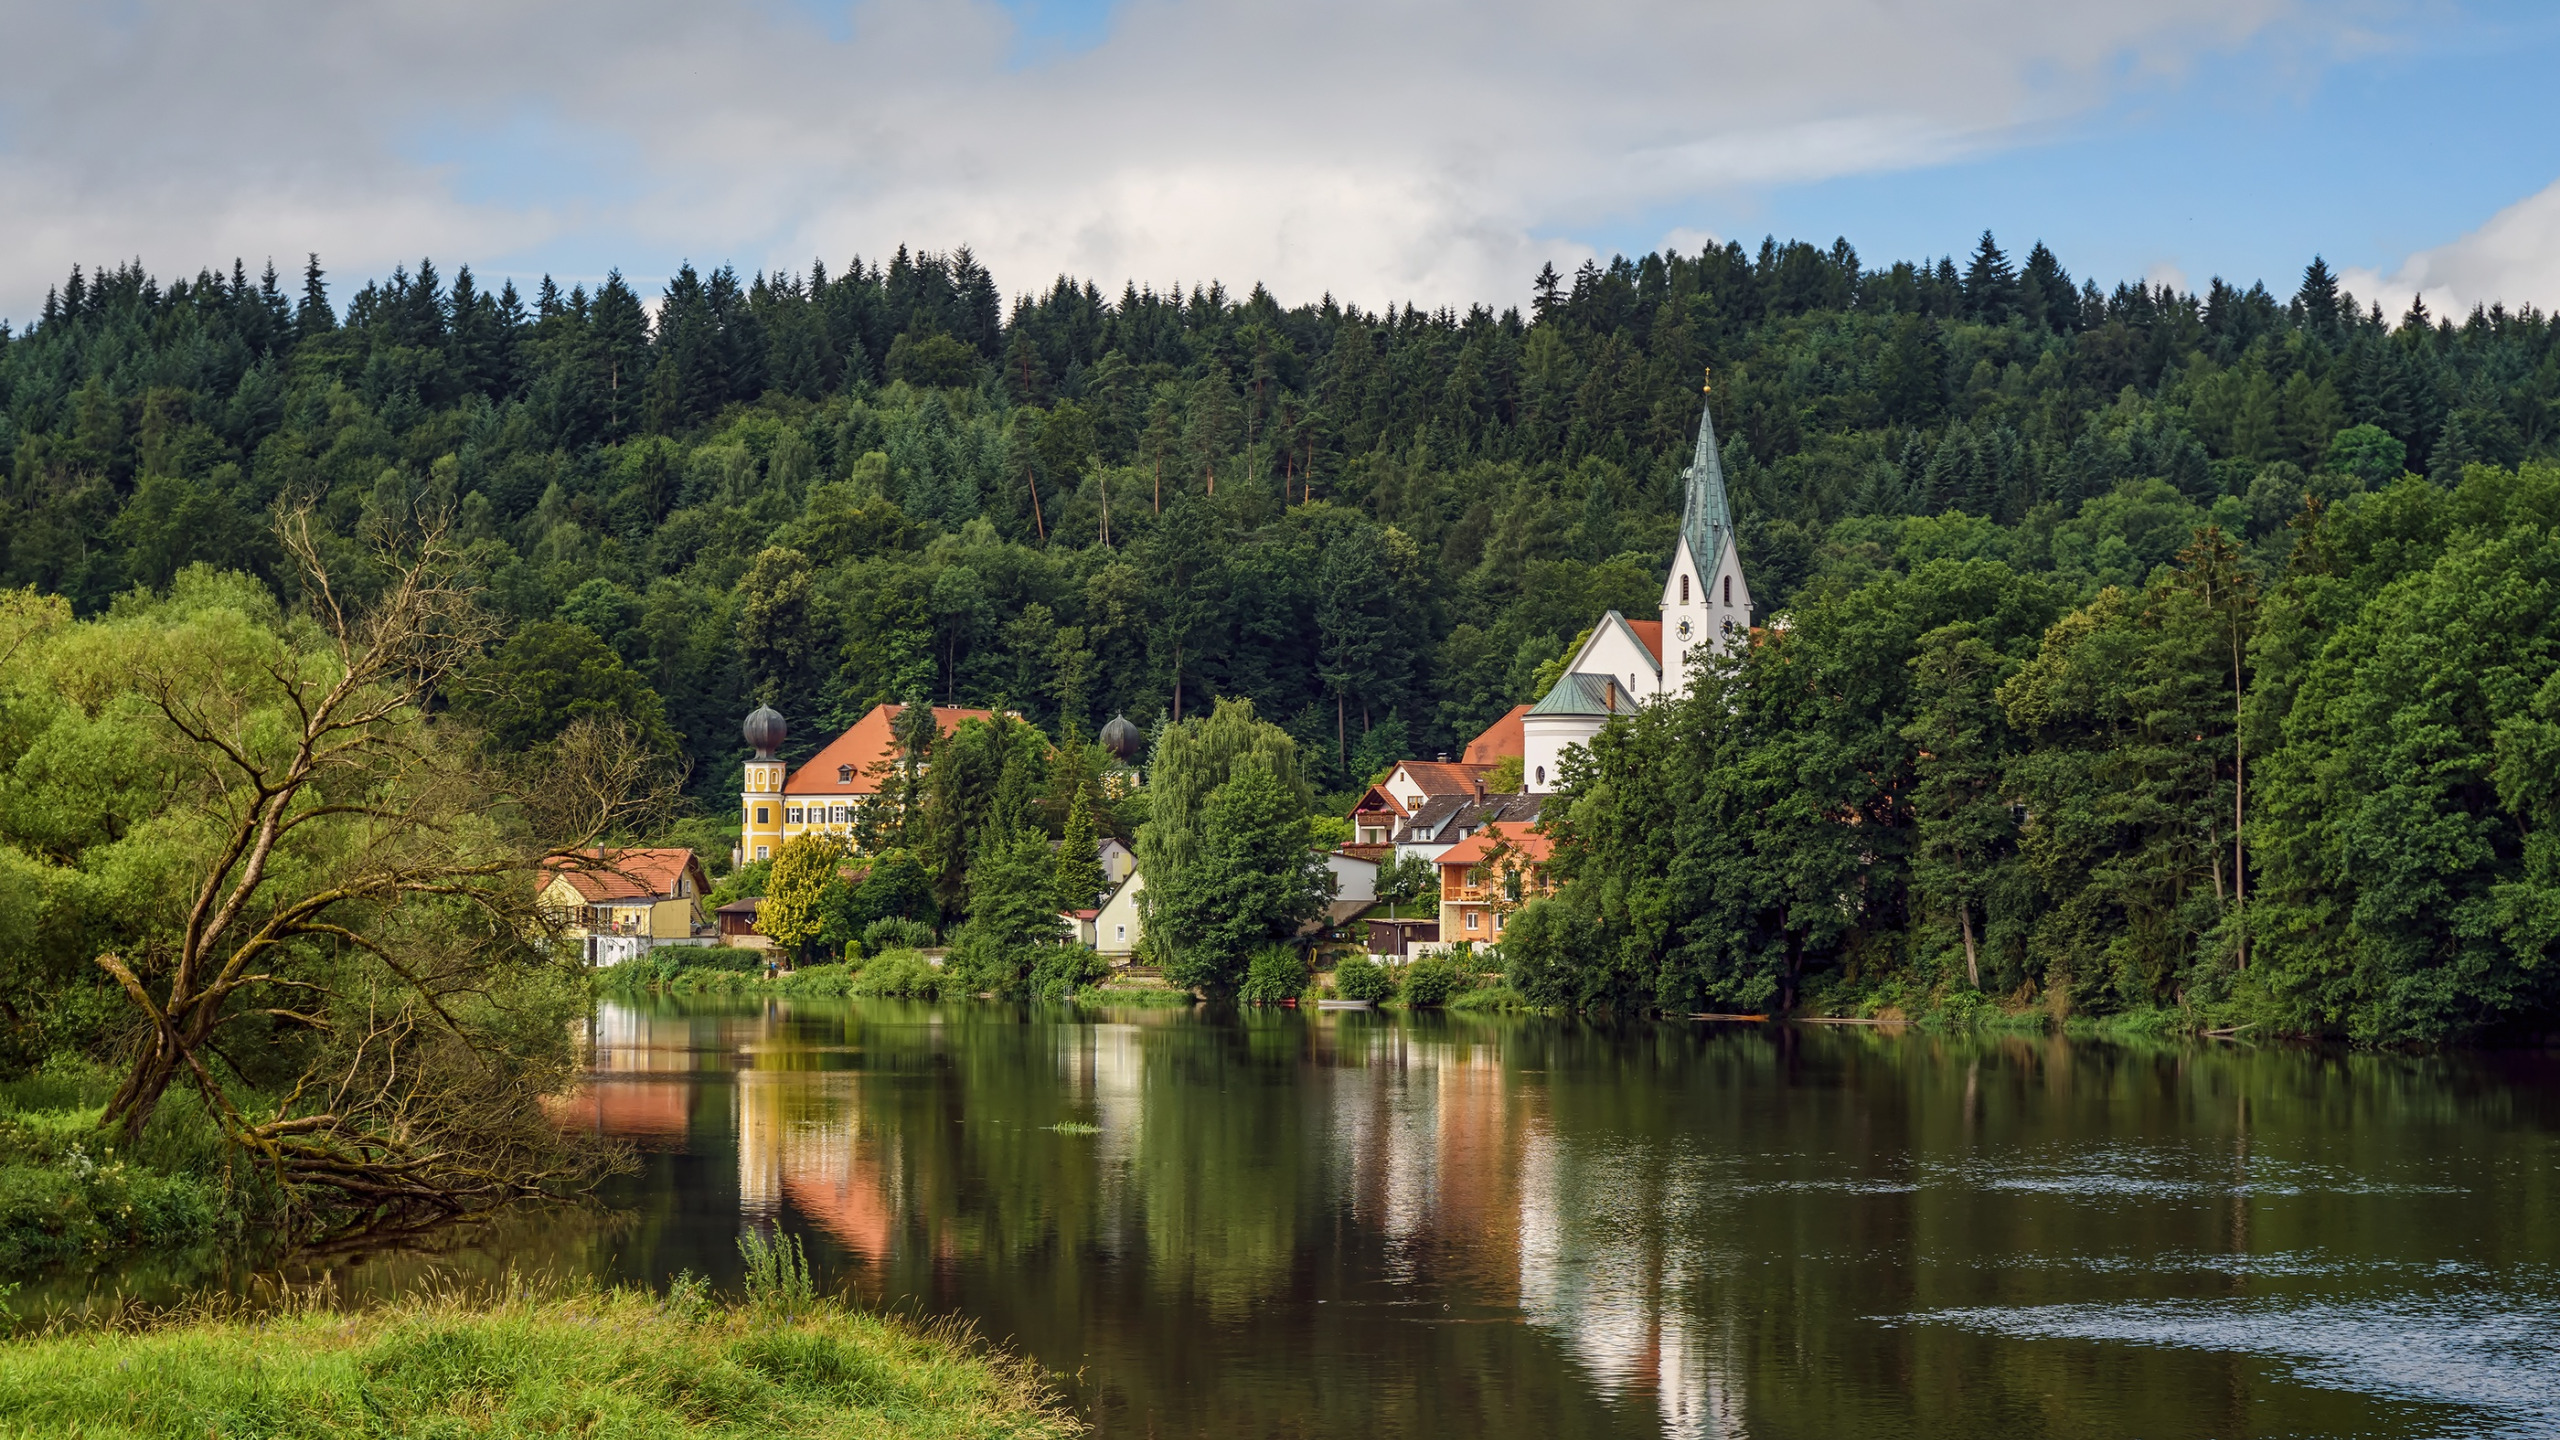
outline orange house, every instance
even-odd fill
[[[1530,899],[1554,893],[1557,886],[1545,869],[1552,847],[1548,836],[1531,830],[1492,824],[1443,852],[1438,861],[1441,878],[1440,938],[1444,944],[1467,941],[1481,945],[1498,942],[1509,914]]]

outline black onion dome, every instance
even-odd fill
[[[746,718],[742,730],[745,741],[756,749],[758,759],[770,759],[784,742],[788,734],[787,723],[781,714],[769,706],[760,706]]]
[[[1099,743],[1125,764],[1132,763],[1143,750],[1145,743],[1143,733],[1123,715],[1114,717],[1100,732]]]

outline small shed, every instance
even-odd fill
[[[1436,943],[1441,936],[1437,918],[1398,918],[1373,915],[1366,920],[1368,935],[1367,948],[1372,955],[1409,958],[1417,945]]]
[[[728,947],[757,949],[769,947],[771,942],[755,928],[763,899],[759,897],[748,897],[729,902],[717,908],[715,913],[720,944]]]

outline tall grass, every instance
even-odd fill
[[[751,1228],[740,1235],[737,1245],[746,1264],[745,1287],[749,1305],[762,1310],[777,1311],[787,1318],[814,1305],[817,1297],[804,1249],[798,1237],[783,1232],[769,1238],[760,1230]]]

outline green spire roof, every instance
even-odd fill
[[[1710,576],[1719,563],[1724,545],[1734,536],[1733,524],[1710,406],[1703,405],[1693,462],[1685,474],[1685,497],[1680,531],[1688,541],[1696,566]]]

